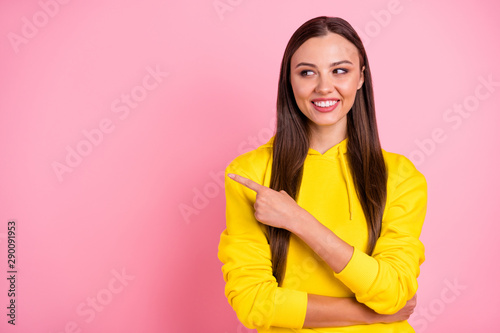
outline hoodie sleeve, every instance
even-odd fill
[[[255,219],[254,212],[255,192],[227,177],[227,173],[235,173],[251,179],[253,178],[245,172],[233,161],[226,169],[225,175],[226,209],[226,228],[221,235],[218,251],[218,258],[223,263],[222,270],[225,283],[225,295],[240,321],[248,328],[261,328],[266,329],[272,326],[292,328],[302,328],[305,318],[307,303],[307,293],[295,290],[278,287],[277,281],[272,273],[271,253],[264,226]]]
[[[392,198],[385,209],[384,215],[382,220],[381,233],[371,256],[356,248],[351,259],[343,270],[335,276],[353,291],[358,301],[365,304],[380,314],[393,314],[403,308],[407,301],[413,297],[418,288],[417,279],[420,271],[419,267],[425,259],[423,245],[419,238],[426,213],[427,201],[427,184],[423,175],[417,170],[409,159],[401,155],[399,161],[397,177],[395,182],[388,186],[388,192],[392,189],[392,193],[388,193],[388,198]]]

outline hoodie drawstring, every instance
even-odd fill
[[[346,183],[348,196],[350,220],[354,219],[353,218],[353,206],[352,202],[353,198],[353,194],[351,192],[351,188],[347,166],[347,165],[343,150],[339,148],[338,152],[341,160],[343,175],[345,179]]]

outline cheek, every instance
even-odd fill
[[[292,80],[291,82],[294,95],[297,102],[300,103],[300,100],[309,98],[311,91],[310,84],[304,83],[305,82],[300,82],[300,84],[295,81]]]
[[[295,100],[298,104],[301,98],[300,93],[300,91],[296,86],[292,85],[292,90],[294,97]]]
[[[354,97],[357,91],[357,87],[358,81],[354,80],[350,80],[338,84],[337,87],[338,91],[346,98],[350,97]]]

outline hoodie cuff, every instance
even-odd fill
[[[277,288],[275,295],[275,311],[274,315],[273,326],[292,328],[302,328],[304,324],[307,307],[307,292],[283,288]]]
[[[366,294],[377,277],[379,266],[377,260],[354,247],[353,255],[348,263],[341,272],[335,274],[335,276],[347,286],[355,295],[361,295]]]

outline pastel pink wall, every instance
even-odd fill
[[[267,141],[272,132],[279,65],[286,42],[298,25],[318,15],[339,16],[351,22],[364,37],[374,79],[378,122],[384,149],[408,156],[426,176],[429,188],[429,208],[422,236],[427,252],[419,280],[418,306],[412,320],[417,332],[494,332],[500,312],[499,264],[499,135],[500,69],[498,1],[421,1],[399,0],[355,1],[266,1],[262,0],[146,1],[119,0],[92,1],[0,1],[0,310],[0,332],[251,332],[239,324],[223,293],[224,285],[216,253],[220,234],[224,228],[224,197],[220,174],[234,157]],[[7,324],[7,221],[17,221],[16,327]]]

